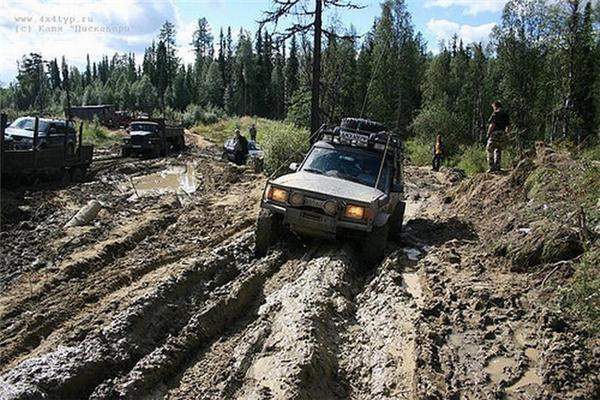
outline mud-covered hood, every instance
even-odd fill
[[[271,183],[293,189],[302,190],[319,193],[339,198],[360,202],[369,203],[373,202],[384,194],[381,190],[354,182],[335,177],[333,177],[300,171],[277,178]]]

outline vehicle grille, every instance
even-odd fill
[[[131,141],[129,142],[133,145],[142,145],[146,142],[144,136],[136,135],[132,136],[131,137]]]

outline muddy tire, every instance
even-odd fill
[[[365,265],[369,268],[373,267],[384,258],[390,226],[389,222],[386,224],[380,227],[373,227],[372,231],[366,234],[365,239],[362,245],[362,258]]]
[[[282,216],[266,209],[261,209],[257,223],[256,233],[255,252],[256,256],[261,257],[267,254],[269,247],[275,243],[280,234],[283,220]]]
[[[405,210],[405,202],[399,202],[390,218],[389,222],[390,228],[390,234],[393,239],[398,239],[402,231],[403,221]]]
[[[121,157],[126,158],[131,156],[131,149],[129,148],[121,148]]]

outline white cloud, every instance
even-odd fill
[[[16,63],[25,53],[38,52],[46,59],[60,58],[64,55],[69,63],[84,69],[88,53],[91,60],[98,60],[104,55],[112,56],[115,52],[132,52],[136,54],[136,61],[141,62],[144,50],[158,34],[161,25],[167,20],[175,23],[178,32],[177,39],[180,49],[180,57],[187,61],[187,48],[191,37],[190,24],[183,23],[177,7],[172,0],[55,0],[51,2],[43,0],[0,0],[0,42],[2,46],[2,57],[0,57],[0,82],[6,84],[15,78],[17,67]]]
[[[486,12],[497,12],[502,10],[507,1],[508,0],[425,0],[425,8],[435,7],[448,8],[454,6],[465,8],[464,14],[471,15],[475,15]]]
[[[444,19],[430,19],[427,23],[427,29],[435,35],[438,40],[449,40],[455,33],[462,39],[465,44],[476,42],[486,43],[489,39],[489,34],[496,24],[497,23],[489,23],[476,26],[461,24]]]

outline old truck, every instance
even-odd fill
[[[183,127],[166,125],[164,119],[139,119],[131,122],[127,128],[128,136],[123,139],[123,143],[121,149],[121,153],[124,158],[134,154],[144,155],[154,157],[166,156],[172,151],[180,151],[184,150],[185,146],[184,132]]]
[[[15,181],[20,183],[34,177],[42,177],[46,179],[58,178],[64,181],[79,181],[83,179],[92,161],[93,151],[93,146],[82,144],[83,127],[80,126],[78,138],[67,133],[61,136],[62,144],[56,143],[49,145],[41,146],[40,134],[41,118],[33,117],[33,127],[31,133],[31,146],[23,146],[23,139],[19,140],[20,145],[16,146],[15,135],[6,135],[6,114],[1,114],[0,120],[0,167],[3,183]],[[72,122],[64,126],[72,126]]]
[[[396,235],[401,230],[405,207],[403,199],[403,151],[399,136],[385,130],[385,126],[372,121],[346,117],[339,126],[332,129],[322,127],[315,136],[311,148],[301,164],[291,163],[290,168],[293,172],[267,182],[264,192],[256,230],[256,253],[260,256],[264,255],[270,246],[278,240],[283,229],[290,229],[299,234],[326,239],[347,238],[356,240],[362,250],[363,261],[369,266],[383,258],[389,234]]]

